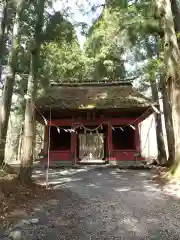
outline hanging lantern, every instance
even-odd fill
[[[60,129],[61,128],[57,127],[57,131],[60,135]]]

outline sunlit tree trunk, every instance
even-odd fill
[[[178,36],[178,44],[180,44],[180,35],[179,37],[180,31],[180,11],[177,0],[171,0],[171,7],[174,20],[174,24],[176,33]]]
[[[171,166],[173,164],[175,157],[175,145],[174,132],[173,125],[172,112],[171,105],[169,99],[168,89],[167,82],[165,82],[165,77],[166,76],[162,75],[160,77],[160,87],[162,95],[163,106],[163,110],[165,122],[165,126],[167,138],[168,151],[169,155],[167,161],[167,165]]]
[[[158,151],[158,156],[159,164],[161,165],[165,165],[167,161],[167,157],[166,152],[164,139],[162,123],[161,114],[157,113],[155,113],[156,132],[157,141]],[[158,93],[157,85],[156,80],[154,75],[154,80],[153,82],[151,78],[151,80],[150,85],[151,83],[151,88],[153,101],[157,103],[156,107],[159,111],[160,113],[160,107]]]
[[[7,21],[8,9],[8,0],[4,0],[2,4],[3,4],[2,19],[1,18],[0,33],[0,79],[1,81],[2,69],[4,55],[5,45],[5,33],[7,25]]]
[[[180,158],[180,102],[180,65],[179,67],[180,59],[180,52],[175,31],[171,7],[171,3],[170,0],[155,0],[157,1],[157,5],[159,10],[162,23],[164,27],[164,60],[166,69],[166,73],[165,84],[168,88],[167,92],[168,92],[172,111],[172,115],[174,131],[175,147],[175,153],[173,161],[172,159],[173,167],[173,172],[179,168]]]
[[[35,82],[35,75],[34,70],[35,66],[35,56],[31,55],[31,63],[29,75],[28,80],[28,89],[26,103],[25,115],[24,128],[23,147],[22,153],[21,160],[20,174],[19,177],[22,182],[27,182],[31,180],[32,170],[31,165],[32,167],[33,159],[33,148],[34,130],[35,126],[34,113],[34,108],[33,103],[35,96],[36,85]]]
[[[160,165],[165,165],[167,161],[167,157],[166,152],[164,137],[163,133],[162,118],[161,114],[157,113],[155,113],[155,119],[156,131],[156,135],[158,151],[158,161]],[[160,111],[159,95],[157,83],[155,70],[151,71],[149,71],[149,75],[150,81],[151,90],[153,102],[156,102],[156,108]],[[158,50],[156,47],[156,53],[152,51],[151,42],[151,40],[147,37],[145,38],[147,54],[149,59],[149,62],[150,64],[153,59],[154,54],[158,55]],[[157,45],[157,40],[156,38],[154,44]]]
[[[37,84],[37,76],[39,65],[40,50],[41,44],[41,39],[42,31],[44,20],[44,6],[45,0],[37,0],[36,9],[36,15],[37,13],[35,32],[34,40],[32,46],[31,53],[30,70],[28,80],[28,86],[26,102],[25,116],[24,127],[23,150],[22,154],[20,171],[19,176],[19,180],[24,183],[27,183],[31,181],[32,172],[33,156],[35,136],[35,113],[34,102],[36,94]]]
[[[8,75],[5,80],[4,84],[2,97],[0,107],[0,163],[4,162],[5,148],[7,134],[8,122],[10,113],[12,98],[14,84],[15,80],[16,68],[17,57],[19,45],[20,36],[19,34],[20,24],[20,20],[23,9],[26,2],[26,0],[22,0],[18,2],[15,18],[14,17],[13,29],[12,44],[10,53],[9,57],[8,68]]]
[[[16,156],[16,160],[19,161],[21,159],[22,145],[23,131],[22,124],[21,127],[19,135],[17,147]]]

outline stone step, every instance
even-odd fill
[[[78,164],[83,165],[101,165],[106,164],[106,161],[104,160],[95,159],[89,160],[85,159],[87,160],[82,160],[78,162]]]

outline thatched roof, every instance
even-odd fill
[[[36,100],[36,106],[42,109],[46,109],[50,107],[57,110],[69,109],[73,110],[82,109],[91,109],[95,108],[97,109],[130,108],[147,107],[151,105],[150,100],[146,98],[141,94],[134,89],[131,84],[123,85],[110,85],[112,86],[104,85],[95,85],[73,86],[64,85],[60,86],[52,86],[45,92]]]

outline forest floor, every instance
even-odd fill
[[[49,174],[49,183],[52,190],[45,190],[45,174],[44,170],[40,169],[35,170],[33,177],[40,186],[34,185],[30,187],[17,186],[12,189],[13,195],[19,198],[19,203],[15,200],[10,201],[12,205],[9,210],[8,218],[13,218],[16,214],[16,219],[11,226],[10,225],[4,233],[0,234],[0,239],[9,239],[8,237],[16,236],[16,239],[36,240],[40,239],[51,240],[49,239],[76,240],[85,240],[132,239],[173,240],[180,239],[180,200],[178,194],[180,187],[171,183],[165,183],[157,177],[157,170],[133,170],[129,169],[125,170],[113,168],[88,166],[77,169],[50,169]],[[20,198],[18,192],[24,192]],[[18,211],[23,213],[18,216]],[[30,191],[27,195],[26,190]]]
[[[53,191],[51,190],[47,190],[46,188],[35,183],[32,183],[28,185],[22,185],[17,179],[17,175],[15,174],[9,174],[2,172],[0,172],[0,224],[1,228],[2,226],[6,227],[19,217],[25,216],[31,213],[33,207],[36,202],[40,200],[46,200],[51,197]]]

